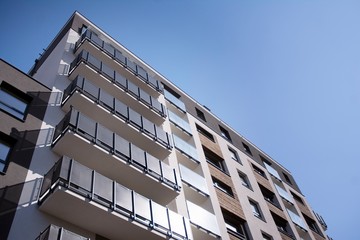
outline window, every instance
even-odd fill
[[[230,234],[238,238],[239,239],[244,240],[248,239],[248,233],[247,235],[245,224],[246,224],[245,221],[240,218],[234,214],[224,209],[222,209],[221,208],[224,219],[225,224],[229,234]]]
[[[322,236],[322,234],[318,226],[314,220],[307,216],[308,215],[303,214],[303,216],[307,224],[311,230]]]
[[[265,233],[262,233],[262,236],[263,240],[272,240],[273,238],[269,235]]]
[[[202,134],[202,135],[206,137],[213,142],[215,142],[215,140],[212,134],[211,134],[203,128],[196,124],[197,131]]]
[[[262,160],[266,169],[267,169],[270,174],[278,180],[281,181],[281,179],[277,171],[277,170],[272,167],[270,162],[265,159],[261,156],[260,157]]]
[[[212,179],[214,187],[215,187],[225,193],[231,196],[232,197],[234,197],[233,191],[232,191],[231,187],[227,185],[219,180],[213,177],[212,178]]]
[[[249,201],[250,205],[254,216],[258,218],[263,219],[262,216],[258,203],[254,202],[256,201],[250,200]]]
[[[206,122],[206,119],[204,113],[197,108],[195,108],[197,116],[202,120]]]
[[[225,162],[223,159],[208,149],[204,147],[203,148],[205,156],[206,159],[208,163],[209,163],[220,170],[225,173],[227,173],[227,170]]]
[[[246,153],[252,156],[252,154],[250,149],[248,145],[244,143],[242,143],[244,150]]]
[[[288,175],[283,172],[283,175],[286,181],[290,184],[292,184],[292,183]]]
[[[228,148],[228,149],[230,153],[232,159],[238,162],[240,162],[240,159],[236,151],[232,149],[229,147]]]
[[[274,221],[279,231],[286,235],[291,237],[292,238],[293,238],[293,234],[291,229],[287,221],[281,217],[271,211],[270,211]]]
[[[265,200],[269,202],[275,206],[279,208],[281,208],[279,203],[277,199],[275,194],[271,191],[266,188],[260,184],[259,185],[260,189],[263,195]]]
[[[264,177],[265,179],[266,177],[265,172],[253,164],[252,165],[252,166],[255,172]]]
[[[291,194],[296,201],[304,205],[304,203],[301,197],[297,195],[291,191],[290,192]]]
[[[5,82],[2,82],[0,88],[0,109],[13,116],[19,119],[24,120],[26,116],[26,112],[29,104],[31,100],[31,97],[26,94],[22,92],[16,88]]]
[[[247,177],[244,173],[238,171],[238,174],[242,184],[243,185],[248,188],[251,189],[251,186],[249,181]]]
[[[225,129],[223,127],[219,126],[219,127],[221,134],[222,137],[231,142],[231,140],[229,132]]]
[[[5,173],[8,163],[8,158],[10,154],[12,146],[13,146],[15,141],[12,138],[5,134],[0,132],[0,173]]]

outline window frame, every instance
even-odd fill
[[[249,198],[249,203],[251,207],[252,212],[254,216],[262,220],[264,220],[264,218],[260,207],[258,203],[258,202],[255,201]]]
[[[23,122],[24,122],[27,116],[30,104],[32,100],[32,97],[31,97],[17,88],[8,83],[4,81],[2,81],[0,85],[0,92],[4,92],[3,93],[8,95],[11,99],[11,101],[18,101],[25,105],[25,107],[23,111],[20,110],[11,106],[10,107],[11,103],[6,102],[2,102],[0,98],[0,111],[1,111]],[[18,113],[21,116],[17,116]]]
[[[235,196],[231,186],[228,185],[215,177],[212,176],[212,178],[213,186],[226,194],[233,198],[235,198]]]
[[[202,127],[197,124],[195,124],[196,126],[197,132],[198,132],[210,140],[215,143],[215,139],[213,135]]]
[[[251,156],[253,156],[249,146],[243,142],[242,141],[242,145],[245,152],[246,153]]]
[[[239,217],[228,211],[222,208],[221,209],[225,225],[227,230],[229,234],[231,234],[242,240],[246,240],[248,239],[248,235],[246,227],[246,221],[245,221]]]
[[[230,153],[232,159],[237,162],[241,164],[241,161],[239,156],[236,150],[232,149],[233,148],[228,147],[228,149]]]
[[[258,167],[253,164],[251,164],[254,171],[255,172],[266,179],[267,179],[265,171],[264,171]]]
[[[249,180],[246,174],[240,171],[238,171],[238,174],[242,185],[251,190],[252,190],[252,188]]]
[[[222,134],[220,134],[222,137],[230,142],[232,142],[232,139],[231,139],[229,131],[225,129],[225,128],[220,125],[219,124],[220,133]]]

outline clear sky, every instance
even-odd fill
[[[322,215],[329,225],[328,234],[336,240],[359,239],[360,191],[359,169],[360,163],[359,145],[360,127],[360,80],[360,1],[280,0],[228,0],[192,0],[158,0],[88,1],[82,0],[34,1],[0,0],[0,57],[26,72],[30,69],[34,61],[47,46],[74,11],[77,10],[201,103],[248,139],[290,170],[314,210]]]

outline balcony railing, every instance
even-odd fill
[[[174,95],[169,92],[165,90],[164,89],[164,94],[165,98],[177,108],[183,112],[185,113],[186,112],[186,108],[184,103],[178,98],[174,96]]]
[[[319,214],[314,211],[313,212],[314,214],[321,225],[323,228],[325,232],[327,229],[327,225],[323,217]]]
[[[169,166],[143,150],[116,134],[89,118],[77,111],[72,109],[56,127],[53,139],[53,147],[67,131],[71,131],[90,141],[91,143],[95,144],[104,150],[126,161],[133,166],[152,176],[176,190],[180,189],[178,183],[176,171]]]
[[[189,185],[198,191],[202,192],[205,195],[209,195],[209,193],[207,185],[205,178],[196,173],[190,169],[180,164],[179,163],[179,167],[181,175],[182,180]]]
[[[61,227],[55,226],[56,225],[51,225],[48,227],[43,231],[40,234],[35,240],[90,240],[90,238],[83,237],[83,236],[76,234]]]
[[[83,33],[81,37],[78,41],[75,46],[75,52],[85,40],[89,41],[105,53],[114,60],[119,63],[126,68],[140,79],[146,83],[159,92],[163,92],[161,85],[158,80],[151,76],[141,67],[124,56],[120,51],[110,44],[100,39],[94,32],[88,30]]]
[[[109,214],[113,211],[137,222],[151,229],[162,233],[175,239],[189,239],[188,235],[191,230],[189,226],[188,220],[184,217],[153,201],[135,192],[83,165],[69,158],[63,157],[52,168],[49,172],[45,174],[40,193],[39,202],[40,206],[46,202],[51,200],[57,189],[61,188],[95,202],[100,205],[108,209]],[[89,209],[95,205],[89,203]],[[62,208],[67,208],[65,204]],[[87,221],[95,221],[90,219]]]
[[[199,163],[197,152],[197,150],[192,146],[190,144],[183,140],[179,137],[173,134],[174,145],[176,149],[177,149],[182,153],[191,159],[198,163]]]
[[[169,134],[164,131],[163,129],[122,103],[122,102],[112,96],[100,88],[96,86],[89,81],[82,77],[77,77],[64,91],[62,104],[64,104],[76,90],[80,92],[92,100],[120,118],[151,138],[167,148],[172,150],[172,146]]]
[[[278,173],[277,170],[276,170],[270,165],[265,162],[264,163],[264,164],[269,173],[277,179],[281,181],[281,178]]]
[[[304,222],[298,214],[289,209],[286,209],[290,217],[293,222],[294,223],[298,226],[305,230],[307,230],[307,228]]]
[[[191,136],[191,129],[189,123],[171,111],[169,109],[168,112],[169,120],[178,127],[184,131],[189,135]]]
[[[288,192],[281,187],[276,184],[274,184],[280,196],[288,202],[292,204],[294,204],[293,198],[292,198]]]

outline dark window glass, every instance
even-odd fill
[[[240,239],[244,240],[248,239],[248,235],[246,231],[245,225],[245,221],[240,218],[232,213],[224,209],[222,209],[221,208],[224,219],[225,224],[229,234],[233,235]]]
[[[258,167],[253,164],[252,165],[252,166],[255,172],[264,177],[265,179],[266,177],[265,172]]]
[[[12,148],[15,142],[12,138],[5,134],[0,132],[0,172],[3,173],[5,172],[8,164],[8,159]]]
[[[292,238],[293,238],[293,234],[291,229],[287,221],[281,217],[274,213],[270,211],[274,221],[279,231]]]
[[[248,154],[252,156],[251,150],[250,149],[248,145],[244,143],[242,143],[243,147],[244,147],[244,151]]]
[[[226,165],[223,159],[208,149],[204,147],[203,148],[204,152],[207,162],[214,166],[220,170],[225,173],[227,173],[227,170]]]
[[[236,151],[232,149],[230,147],[228,148],[231,155],[231,158],[236,161],[239,162],[240,162],[240,159]]]
[[[196,124],[197,131],[202,134],[202,135],[206,137],[212,141],[215,142],[215,140],[212,134],[211,134],[203,128]]]
[[[220,132],[221,132],[221,136],[225,138],[226,139],[231,142],[231,138],[229,132],[225,129],[223,127],[219,126]]]
[[[290,191],[291,194],[296,201],[304,205],[304,203],[301,197],[294,193]]]
[[[5,82],[2,82],[0,88],[0,109],[19,119],[20,119],[24,120],[26,116],[26,111],[29,104],[31,100],[31,97],[30,97],[16,88]]]
[[[283,176],[284,176],[286,181],[290,184],[292,184],[292,183],[288,175],[283,172]]]
[[[249,181],[247,177],[244,173],[240,172],[238,172],[239,177],[241,181],[242,185],[250,189],[251,189],[251,186]]]
[[[218,189],[231,196],[234,197],[234,195],[231,187],[217,179],[213,177],[212,176],[213,185]]]
[[[318,226],[314,220],[307,216],[308,215],[303,214],[305,220],[310,229],[318,234],[322,236],[322,234]]]
[[[272,240],[273,239],[270,235],[263,233],[262,232],[262,236],[263,240]]]
[[[254,216],[258,218],[262,219],[262,215],[260,209],[258,205],[259,204],[251,200],[249,200],[250,205]]]
[[[264,199],[277,207],[280,208],[280,205],[277,199],[275,194],[271,191],[264,187],[260,184],[259,185],[260,189],[264,197]]]
[[[206,119],[204,113],[197,108],[195,108],[197,116],[202,120],[206,122]]]

